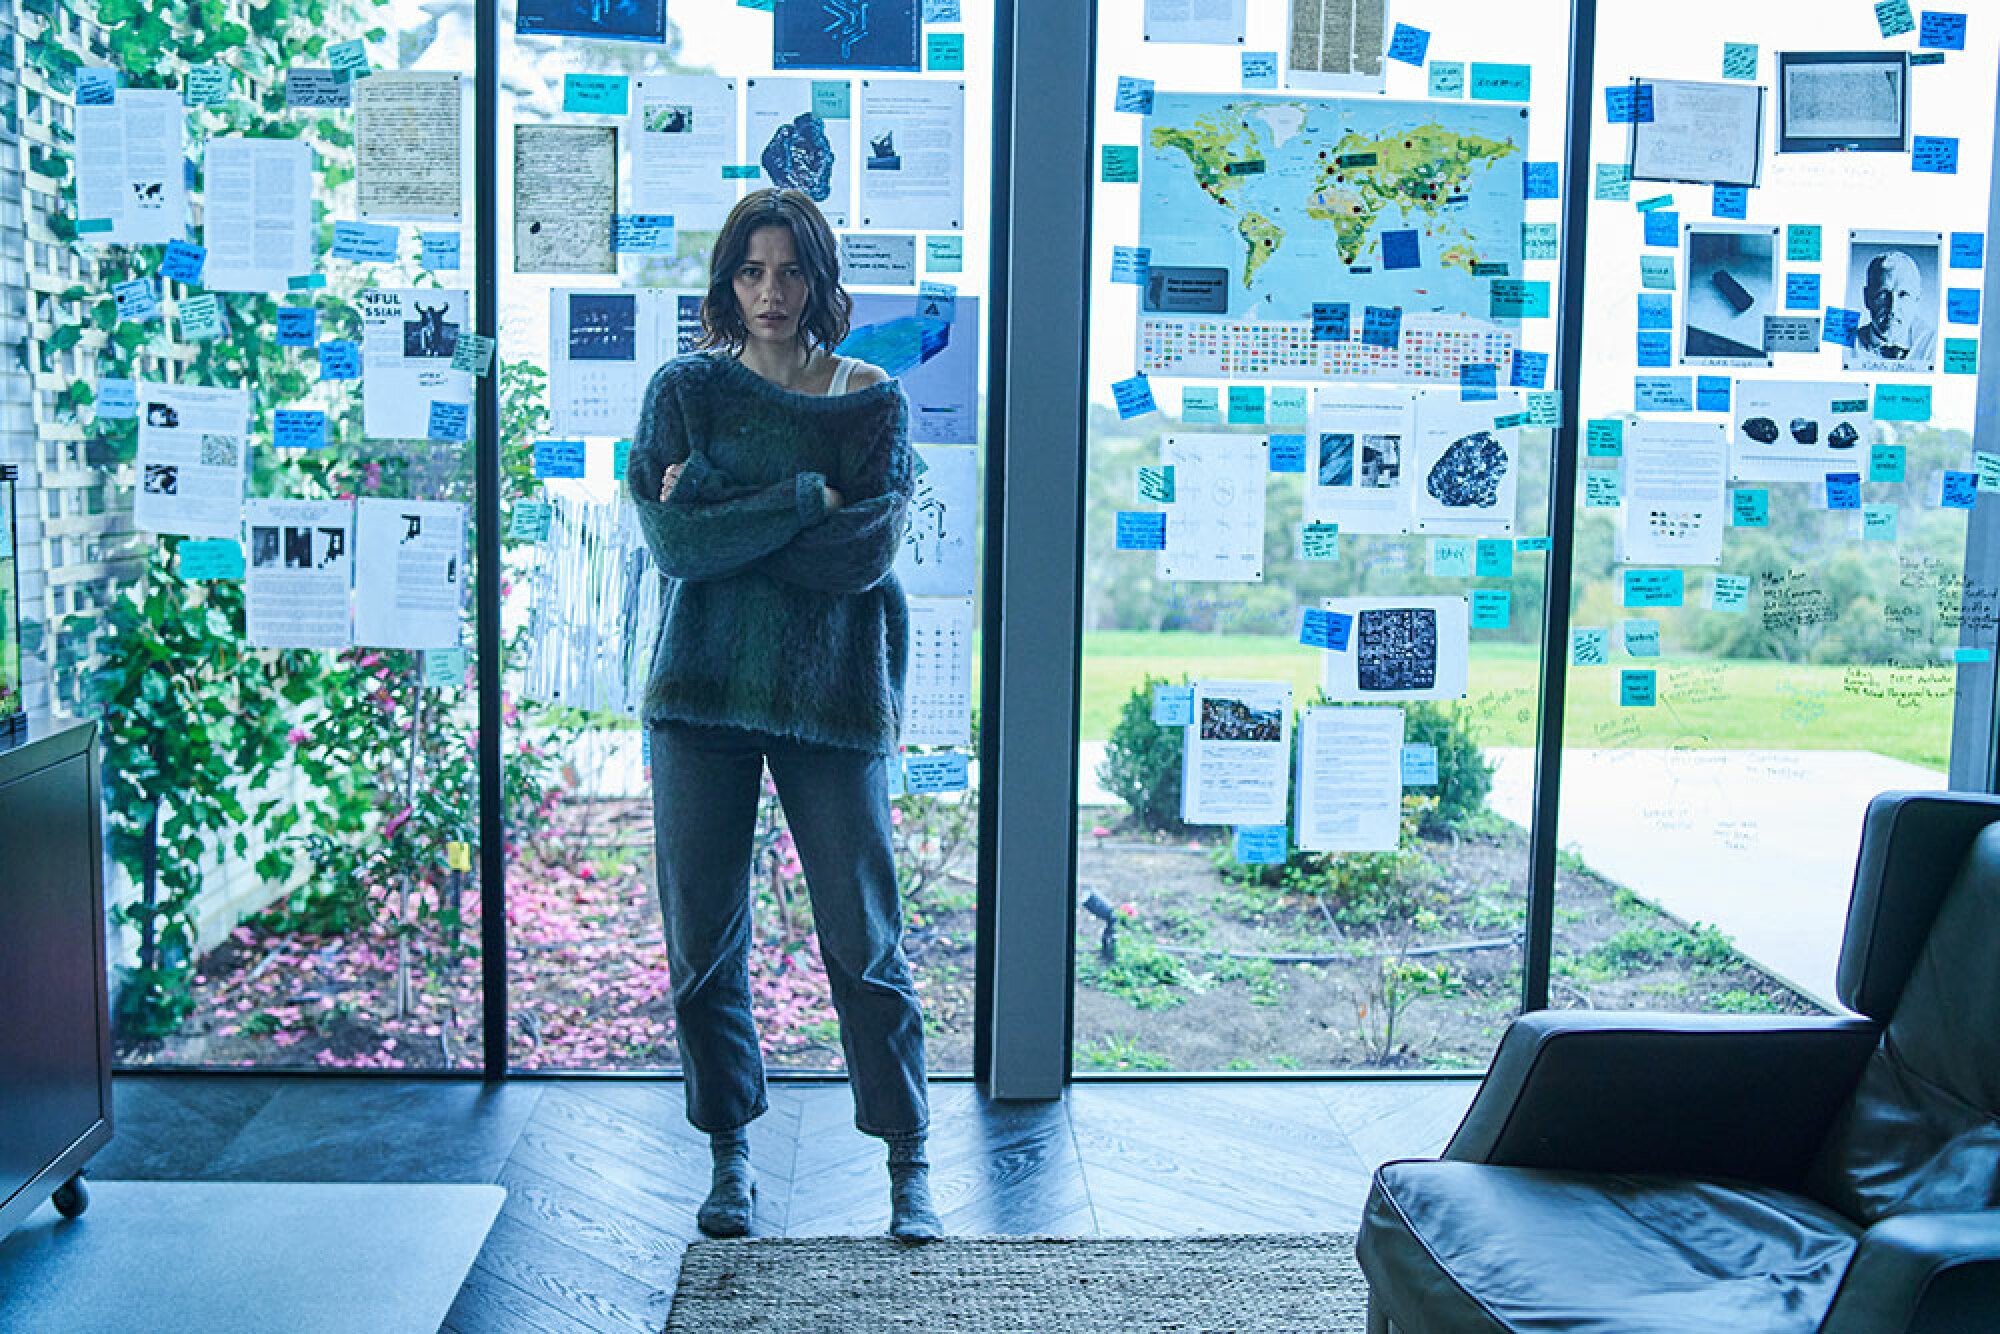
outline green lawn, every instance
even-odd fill
[[[1942,771],[1947,767],[1952,712],[1951,667],[1925,671],[1678,658],[1638,661],[1614,652],[1612,666],[1569,670],[1566,739],[1573,746],[1869,750]],[[1314,698],[1318,683],[1316,654],[1281,640],[1181,632],[1094,632],[1084,635],[1082,678],[1082,735],[1087,739],[1107,739],[1125,699],[1147,676],[1291,681],[1297,702]],[[1473,644],[1469,704],[1486,745],[1532,745],[1539,686],[1539,652],[1524,645]],[[1620,708],[1617,697],[1619,667],[1655,666],[1661,703],[1651,708]]]

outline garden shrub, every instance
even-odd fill
[[[1183,727],[1159,725],[1153,721],[1154,686],[1177,683],[1148,675],[1127,699],[1108,742],[1105,759],[1098,771],[1099,781],[1127,804],[1133,815],[1146,829],[1179,833],[1187,828],[1180,818],[1182,790]],[[1178,684],[1187,684],[1185,675]]]
[[[1425,836],[1435,837],[1467,828],[1483,810],[1492,785],[1492,769],[1464,721],[1462,706],[1424,702],[1405,705],[1404,743],[1434,745],[1438,760],[1438,784],[1433,792],[1435,806],[1424,815],[1419,831]]]

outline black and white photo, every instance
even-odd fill
[[[1704,222],[1688,224],[1684,237],[1682,323],[1680,334],[1680,359],[1683,364],[1745,367],[1771,365],[1771,354],[1765,350],[1764,317],[1778,313],[1778,269],[1779,229],[1769,225]]]
[[[1860,315],[1851,346],[1843,348],[1842,368],[1928,374],[1936,369],[1938,328],[1941,301],[1940,270],[1941,234],[1933,232],[1851,231],[1845,306]]]

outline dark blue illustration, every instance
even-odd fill
[[[759,163],[774,186],[800,190],[816,201],[826,201],[831,192],[834,151],[820,118],[808,112],[779,127],[763,150]]]
[[[666,22],[665,0],[519,0],[516,25],[518,36],[563,36],[656,43],[665,42]]]
[[[830,69],[920,70],[921,10],[919,0],[775,0],[773,66],[777,70]]]

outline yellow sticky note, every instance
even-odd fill
[[[471,870],[471,850],[467,842],[453,841],[447,843],[447,863],[450,871],[465,872]]]

